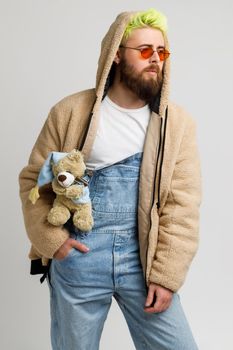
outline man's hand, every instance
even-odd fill
[[[63,244],[55,253],[53,256],[53,258],[60,260],[64,259],[69,252],[72,247],[73,247],[85,253],[89,251],[89,248],[85,245],[80,242],[75,240],[76,239],[68,238]]]
[[[155,313],[165,311],[170,305],[172,298],[173,292],[170,290],[166,288],[154,283],[150,283],[147,298],[145,304],[145,306],[144,311],[150,313]],[[152,304],[154,297],[155,295],[156,297],[156,302]]]

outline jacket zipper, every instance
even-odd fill
[[[166,111],[165,120],[163,138],[162,136],[163,118],[161,118],[160,129],[159,140],[159,144],[157,158],[156,163],[155,174],[153,184],[153,193],[151,203],[151,211],[152,209],[154,204],[155,194],[155,190],[156,182],[158,167],[159,160],[161,149],[161,144],[162,146],[162,151],[160,165],[158,183],[158,196],[157,209],[161,208],[160,207],[160,186],[162,170],[162,166],[164,154],[165,138],[166,134],[167,120],[168,112],[168,108],[167,106]],[[148,256],[148,248],[149,244],[147,244],[146,255],[146,266],[147,268]],[[148,290],[146,272],[145,270],[145,284],[148,292]],[[151,214],[150,216],[150,224],[149,233],[152,225]]]
[[[157,209],[161,208],[160,207],[160,188],[161,182],[162,168],[164,156],[165,143],[166,137],[167,120],[168,116],[168,108],[167,106],[165,116],[164,129],[163,134],[162,147],[162,151],[160,165],[159,171],[158,188],[158,196]]]

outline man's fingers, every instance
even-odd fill
[[[145,305],[144,310],[144,311],[149,313],[166,311],[165,310],[170,306],[172,300],[172,296],[173,292],[167,288],[151,282],[149,286],[148,294]],[[152,299],[152,295],[155,295],[155,300]],[[150,305],[149,308],[145,306]]]
[[[156,302],[153,307],[153,312],[160,312],[164,311],[167,304],[166,302],[161,300],[159,303]]]
[[[161,310],[164,303],[162,299],[161,298],[157,298],[155,303],[154,303],[148,308],[146,308],[147,311],[152,312],[159,312],[159,310]]]
[[[80,251],[84,252],[88,252],[89,250],[89,248],[87,246],[80,242],[75,240],[72,240],[72,246]]]
[[[144,309],[146,312],[151,313],[158,313],[166,310],[170,305],[171,301],[168,301],[161,298],[160,300],[157,300],[155,304],[148,308]]]
[[[150,304],[152,304],[152,303],[154,299],[155,294],[155,290],[154,290],[151,288],[150,287],[148,293],[147,298],[145,303],[145,307],[147,307],[151,305],[151,306],[154,306]]]
[[[76,239],[68,238],[65,242],[58,250],[54,255],[53,257],[56,259],[61,260],[65,258],[69,253],[72,248],[74,248],[84,253],[87,253],[89,250],[89,248],[80,242],[75,240]]]

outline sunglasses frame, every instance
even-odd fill
[[[154,52],[157,52],[159,56],[159,50],[163,51],[164,54],[165,52],[168,56],[163,60],[160,59],[160,61],[164,61],[170,56],[170,52],[164,48],[165,49],[160,49],[152,50],[154,49],[150,46],[142,48],[135,48],[121,45],[118,47],[123,48],[133,49],[139,51],[140,51],[141,55],[142,58],[144,59],[148,59],[153,56]],[[147,58],[143,57],[142,52],[145,49],[151,49],[152,51],[151,55],[148,57]]]

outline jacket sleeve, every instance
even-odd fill
[[[188,119],[180,146],[173,173],[167,199],[159,217],[159,227],[157,247],[151,269],[149,278],[150,282],[154,282],[175,292],[181,287],[184,282],[188,270],[192,260],[197,250],[199,242],[199,209],[201,202],[202,190],[200,160],[196,137],[196,122],[192,119]]]
[[[48,258],[52,258],[57,249],[62,245],[69,236],[68,231],[61,226],[57,227],[48,223],[47,218],[48,213],[52,206],[55,196],[52,190],[51,184],[40,187],[39,191],[40,197],[34,205],[30,201],[28,197],[30,190],[36,185],[39,172],[50,151],[60,151],[61,147],[61,130],[59,130],[59,114],[55,107],[53,107],[50,112],[36,141],[29,158],[28,165],[22,169],[19,175],[20,196],[21,200],[25,226],[29,239],[37,251],[43,256]]]

